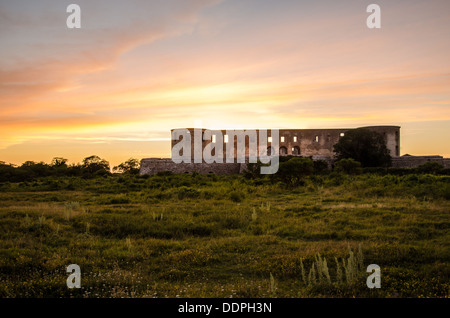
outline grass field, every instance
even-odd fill
[[[354,176],[333,173],[328,175],[308,177],[303,186],[292,189],[266,179],[248,180],[241,176],[192,175],[126,176],[117,175],[86,179],[79,177],[42,178],[35,181],[16,183],[0,182],[0,297],[449,297],[450,246],[450,176],[412,175],[403,176],[366,174]],[[369,289],[366,285],[366,266],[377,263],[381,269],[381,289]],[[78,264],[81,268],[81,289],[69,289],[66,285],[68,264]]]

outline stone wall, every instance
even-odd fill
[[[168,158],[150,158],[146,159],[142,159],[140,167],[140,175],[153,175],[159,172],[164,172],[169,171],[176,174],[196,172],[202,174],[214,173],[215,174],[236,174],[243,173],[247,167],[248,157],[245,163],[214,163],[210,164],[206,163],[181,163],[177,164]],[[312,160],[321,160],[325,161],[330,169],[331,169],[333,162],[333,158],[326,156],[312,156]]]
[[[185,173],[190,173],[195,172],[203,174],[213,173],[216,174],[237,174],[241,172],[241,164],[237,163],[222,164],[218,163],[206,164],[208,163],[183,163],[175,164],[171,159],[167,158],[159,159],[161,158],[150,158],[146,159],[142,159],[140,169],[140,174],[154,175],[160,172],[169,171],[176,174]]]
[[[450,158],[444,158],[441,156],[414,156],[407,155],[399,157],[392,157],[392,167],[397,168],[415,168],[419,166],[428,162],[437,162],[442,165],[446,168],[450,168]]]
[[[177,164],[168,158],[150,158],[141,160],[140,174],[154,175],[160,172],[169,171],[176,174],[196,172],[202,174],[214,173],[215,174],[236,174],[243,173],[247,167],[247,163],[215,163],[211,164],[203,163],[183,163]],[[444,158],[441,156],[410,156],[392,157],[392,168],[414,168],[431,161],[432,162],[437,162],[444,166],[444,168],[450,168],[450,158]],[[333,158],[328,156],[318,156],[312,156],[312,160],[322,160],[328,163],[329,168],[331,169],[333,162]]]

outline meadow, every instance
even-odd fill
[[[180,175],[162,174],[154,176],[124,175],[107,175],[88,178],[80,176],[41,177],[27,182],[0,182],[0,297],[304,297],[449,297],[450,252],[449,245],[450,176],[425,174],[383,175],[372,173],[354,175],[334,172],[306,177],[299,187],[288,187],[269,178],[246,179],[243,175],[224,176],[189,174]],[[366,285],[366,266],[377,263],[381,269],[381,288],[369,289]],[[81,269],[81,289],[69,289],[66,284],[68,264],[78,264]]]

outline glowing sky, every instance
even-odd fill
[[[115,165],[129,158],[166,157],[170,155],[170,128],[193,127],[198,120],[206,128],[347,128],[371,125],[401,125],[401,154],[432,155],[438,154],[450,157],[450,0],[417,1],[413,0],[317,0],[311,1],[289,0],[132,0],[124,1],[102,0],[46,0],[42,1],[0,0],[0,160],[18,164],[28,160],[50,162],[53,157],[62,156],[75,163],[95,153]],[[71,3],[79,4],[82,11],[82,29],[68,29],[66,7]],[[368,29],[366,7],[374,2],[381,6],[382,29]]]

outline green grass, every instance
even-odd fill
[[[143,176],[112,176],[90,179],[78,177],[45,178],[30,182],[0,184],[0,297],[449,297],[450,254],[449,243],[450,177],[429,175],[381,176],[369,174],[353,176],[333,174],[306,178],[304,186],[289,190],[281,184],[272,184],[269,179],[248,180],[240,176],[193,175]],[[81,289],[67,289],[65,268],[72,263],[79,264],[82,274]],[[366,266],[377,263],[381,268],[381,289],[366,288]],[[347,280],[344,264],[348,264],[351,253],[361,256],[361,265],[349,267],[352,272]]]

